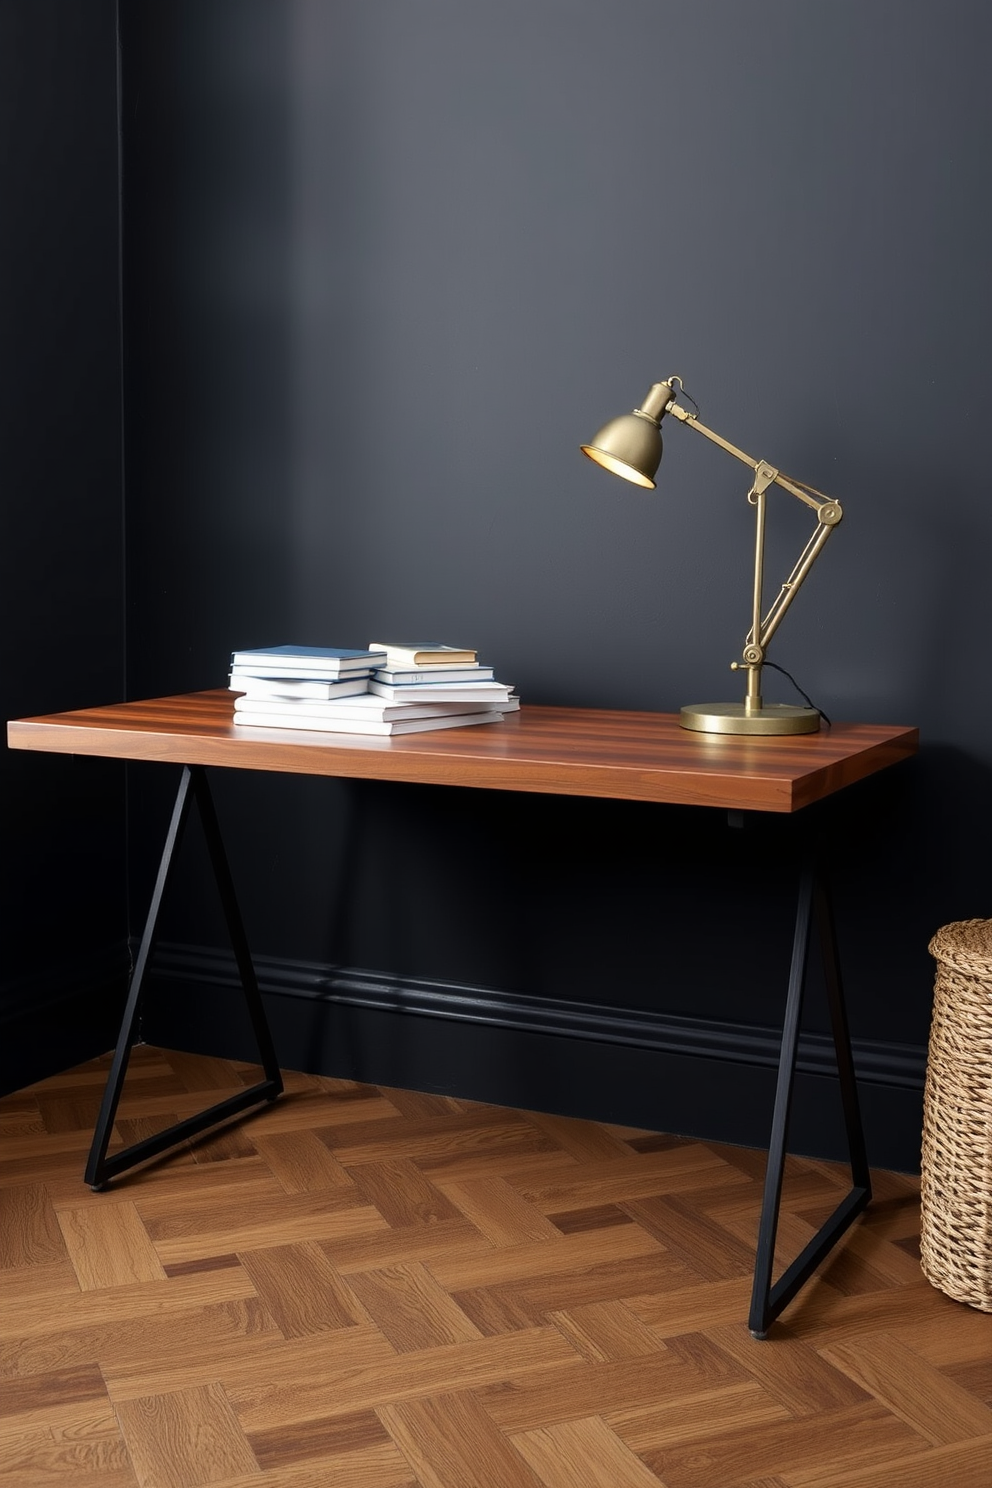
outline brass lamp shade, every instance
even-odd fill
[[[647,414],[638,410],[631,413],[614,418],[601,429],[590,443],[581,445],[581,450],[585,455],[611,472],[635,484],[655,490],[655,475],[661,460],[663,445],[658,423]]]

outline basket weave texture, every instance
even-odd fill
[[[984,1312],[992,1312],[992,920],[975,919],[949,923],[935,934],[928,947],[937,964],[925,1090],[921,1194],[921,1266],[928,1281],[949,1296]]]

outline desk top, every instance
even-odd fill
[[[316,775],[398,781],[791,813],[916,753],[918,730],[895,726],[840,723],[815,734],[777,738],[725,736],[685,731],[673,714],[527,706],[496,724],[386,737],[233,726],[233,693],[215,690],[16,720],[8,724],[8,745],[16,749]]]

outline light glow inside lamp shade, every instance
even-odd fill
[[[609,471],[635,484],[654,490],[657,484],[654,478],[661,460],[663,448],[661,435],[657,425],[635,412],[612,420],[597,435],[593,444],[581,446],[582,452]]]
[[[814,732],[820,727],[820,714],[816,708],[764,703],[761,693],[761,674],[769,643],[819,552],[842,516],[840,504],[811,487],[787,477],[763,460],[755,460],[702,424],[696,410],[689,412],[676,402],[676,387],[683,392],[681,378],[675,376],[653,385],[639,407],[608,422],[589,443],[580,446],[582,453],[610,472],[641,487],[653,489],[663,450],[660,422],[668,413],[751,467],[755,475],[746,499],[755,510],[756,528],[752,617],[740,660],[731,663],[732,669],[746,671],[746,693],[742,703],[686,705],[680,712],[680,724],[689,729],[706,732],[757,735],[778,735]],[[763,578],[766,493],[773,484],[782,487],[816,512],[817,526],[771,607],[763,613]]]

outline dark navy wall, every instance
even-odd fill
[[[0,0],[0,509],[0,687],[4,719],[119,698],[124,681],[123,522],[122,502],[116,6],[106,0]],[[8,1090],[104,1049],[113,1038],[115,1004],[126,969],[125,799],[123,767],[4,750],[0,754],[3,934],[0,981],[0,1087]]]
[[[846,518],[774,643],[773,654],[832,717],[921,725],[922,760],[837,804],[828,826],[855,1034],[873,1081],[874,1156],[913,1158],[932,978],[927,939],[944,920],[988,912],[983,843],[992,802],[989,692],[983,681],[988,620],[985,410],[989,403],[988,10],[976,0],[879,0],[806,7],[779,0],[686,7],[660,0],[419,0],[175,0],[167,6],[122,0],[129,656],[130,695],[222,685],[231,647],[287,640],[355,644],[403,631],[472,644],[531,702],[662,709],[737,693],[729,667],[747,629],[750,526],[745,468],[681,427],[671,428],[658,493],[635,493],[580,459],[577,447],[606,417],[634,406],[654,379],[679,372],[708,423],[737,444],[842,500]],[[419,1007],[435,981],[508,1000],[521,996],[577,1027],[566,1005],[774,1028],[792,894],[775,841],[664,809],[240,777],[217,783],[254,947],[270,960],[286,1058],[538,1105],[542,1095],[594,1115],[630,1115],[628,1069],[606,1042],[589,1070],[568,1064],[580,1040],[541,1031],[536,1048],[412,1012],[374,1026],[367,993],[293,1001],[293,966],[304,960],[326,984],[356,969]],[[167,926],[193,970],[223,939],[196,874]],[[152,771],[134,776],[135,898],[151,867],[144,848],[166,794]],[[773,506],[770,573],[784,576],[807,531],[804,511],[785,496]],[[707,1063],[701,1079],[720,1135],[751,1137],[738,1102]],[[161,1030],[220,1048],[231,1033],[198,1014]],[[658,1123],[679,1124],[679,1106],[658,1063]],[[708,1118],[684,1108],[684,1130]]]

